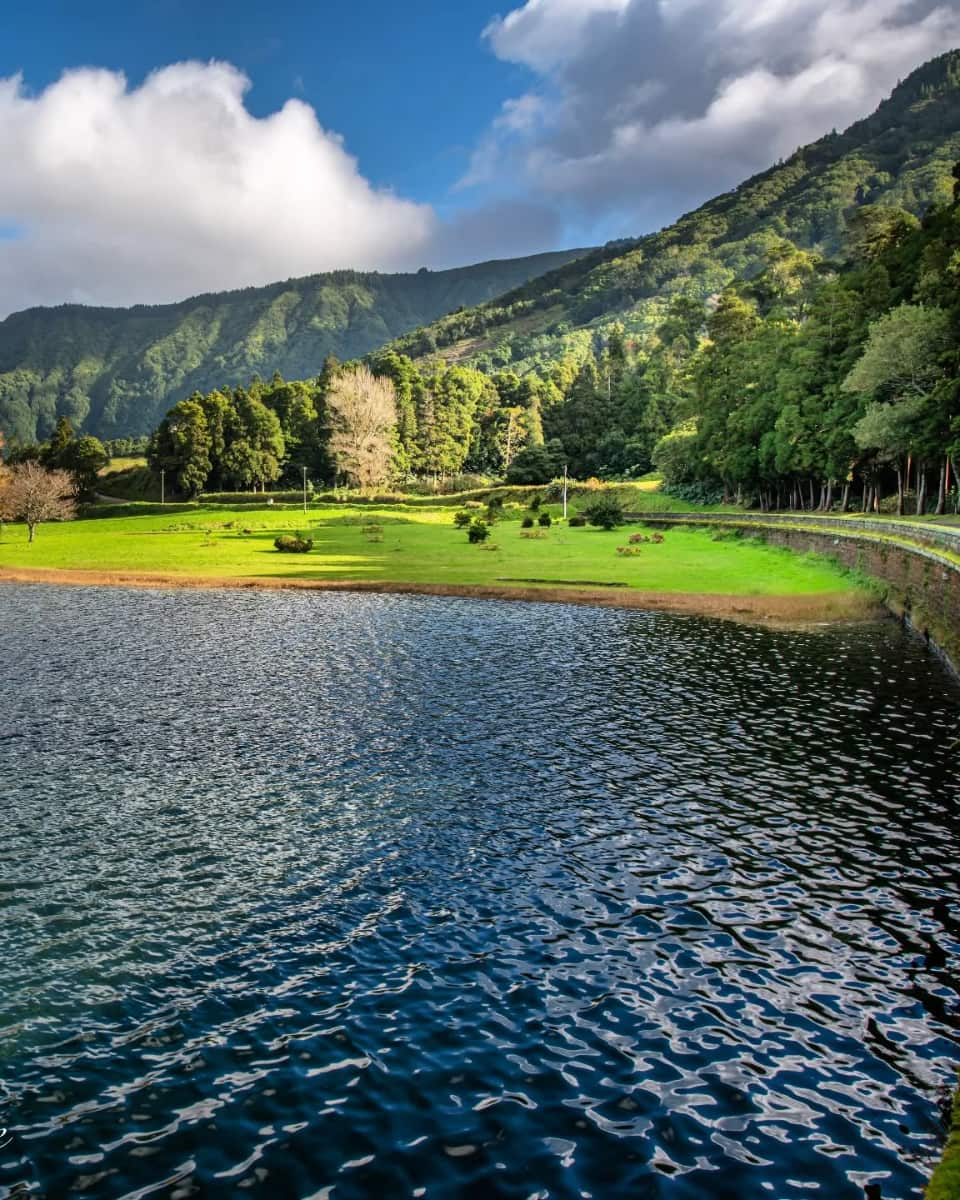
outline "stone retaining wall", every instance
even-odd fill
[[[954,671],[960,673],[960,567],[933,550],[889,541],[895,531],[886,526],[886,538],[840,534],[829,528],[818,530],[789,526],[781,522],[762,524],[728,518],[721,522],[725,527],[733,524],[747,536],[761,537],[770,544],[782,546],[799,553],[812,552],[830,557],[844,566],[874,578],[886,585],[885,604],[896,616],[908,623],[941,651]],[[671,515],[662,524],[716,524],[712,514],[700,517]],[[659,524],[660,513],[643,518],[649,524]]]

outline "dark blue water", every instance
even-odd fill
[[[958,690],[935,660],[891,624],[799,633],[635,612],[415,598],[4,587],[0,592],[0,1005],[0,1113],[10,1141],[0,1152],[0,1196],[426,1198],[860,1198],[871,1180],[892,1200],[919,1195],[938,1145],[937,1095],[960,1058]]]

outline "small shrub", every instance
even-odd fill
[[[637,533],[630,536],[629,541],[631,545],[645,544],[650,542],[651,538],[641,533]]]
[[[585,527],[587,523],[587,517],[579,515],[574,515],[569,518],[568,523],[569,527]]]
[[[543,539],[547,537],[546,531],[539,529],[522,530],[520,537],[527,539]]]
[[[522,529],[530,529],[534,527],[534,520],[532,516],[527,515],[522,519],[521,524]]]
[[[642,550],[640,546],[635,545],[633,546],[617,546],[617,554],[621,556],[634,556],[642,553]]]
[[[484,504],[480,501],[474,500],[468,500],[464,502],[464,509],[477,510],[484,508]]]
[[[470,524],[472,517],[470,513],[466,511],[460,511],[455,514],[453,519],[455,527],[460,528],[465,528]]]
[[[312,539],[302,537],[299,535],[284,534],[277,537],[274,542],[275,548],[279,551],[285,553],[309,553],[313,548],[314,543]]]
[[[489,526],[486,521],[479,519],[475,519],[467,530],[468,540],[472,544],[482,544],[488,538],[490,531]]]
[[[549,512],[544,511],[540,513],[538,520],[539,527],[548,528],[552,525],[552,519]]]
[[[663,534],[659,533],[654,533],[650,539],[652,543],[656,544],[660,544],[664,543],[665,539]]]
[[[598,497],[582,509],[581,513],[591,525],[607,530],[612,530],[624,522],[624,508],[620,501],[612,495]]]
[[[532,512],[536,512],[540,506],[542,498],[540,494],[535,494],[530,501],[529,508]]]

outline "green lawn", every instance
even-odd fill
[[[30,546],[23,526],[6,525],[0,544],[0,567],[142,572],[230,578],[285,577],[321,580],[490,585],[539,581],[589,584],[619,582],[632,589],[709,594],[762,595],[813,595],[854,590],[856,583],[826,560],[801,556],[748,539],[715,541],[708,530],[672,528],[665,531],[662,545],[644,545],[636,556],[622,557],[616,552],[639,527],[629,526],[613,532],[555,524],[543,537],[523,538],[518,510],[495,525],[486,546],[469,545],[465,532],[453,526],[450,506],[348,506],[344,504],[313,508],[307,516],[294,510],[246,507],[235,510],[220,507],[157,515],[108,517],[42,526]],[[315,548],[309,555],[281,555],[272,546],[276,534],[299,531],[315,539]]]

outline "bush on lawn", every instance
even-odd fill
[[[314,544],[313,540],[299,535],[284,534],[277,537],[274,542],[275,548],[279,551],[285,553],[309,553],[313,548]]]

